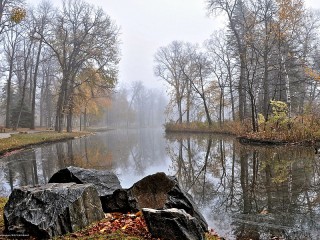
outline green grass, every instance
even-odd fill
[[[88,236],[79,237],[75,238],[72,238],[71,235],[67,235],[57,238],[54,239],[56,240],[69,240],[73,239],[86,240],[102,240],[106,239],[113,240],[142,240],[145,238],[134,237],[136,236],[130,236],[125,234],[120,231],[118,231],[116,232],[111,234],[105,235],[107,234],[96,234]],[[222,238],[208,234],[206,234],[205,237],[206,240],[219,240]]]
[[[89,133],[85,132],[78,132],[68,133],[64,132],[64,133],[53,132],[49,132],[29,133],[30,134],[20,133],[16,134],[12,134],[10,138],[8,138],[0,139],[0,155],[2,155],[7,152],[15,150],[24,148],[30,146],[39,144],[44,143],[56,142],[57,141],[71,139],[83,136]]]
[[[56,240],[69,240],[73,239],[86,240],[102,240],[106,239],[115,240],[142,240],[145,238],[142,238],[134,236],[130,236],[124,233],[123,233],[119,230],[115,232],[110,234],[100,233],[95,233],[87,236],[83,236],[79,237],[80,236],[75,237],[72,233],[66,234],[66,235],[54,238]],[[211,239],[208,239],[208,240],[212,240]],[[212,239],[213,240],[215,240],[216,239]]]
[[[0,197],[0,234],[4,228],[4,222],[3,215],[4,207],[8,199],[9,198]]]

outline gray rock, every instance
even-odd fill
[[[196,206],[196,205],[189,194],[182,190],[176,178],[172,176],[167,176],[165,173],[161,172],[146,177],[142,179],[136,183],[128,190],[129,202],[133,208],[140,209],[144,208],[163,209],[168,209],[172,208],[183,209],[192,216],[197,218],[201,225],[204,231],[208,231],[208,226],[204,218]]]
[[[204,240],[205,238],[204,231],[201,226],[198,220],[187,213],[182,209],[177,209],[175,208],[163,210],[156,210],[148,208],[143,208],[142,210],[144,218],[146,222],[149,231],[153,237],[157,238],[173,240]]]
[[[35,237],[38,239],[48,239],[58,235],[65,234],[69,232],[73,232],[87,226],[93,222],[98,221],[104,218],[104,214],[101,205],[97,191],[92,184],[60,183],[52,183],[37,187],[26,186],[14,189],[10,196],[8,201],[4,208],[5,234],[27,234]]]
[[[197,208],[190,195],[185,192],[181,189],[177,180],[175,177],[167,176],[165,173],[161,172],[146,177],[137,182],[130,188],[126,190],[124,189],[115,191],[113,195],[106,198],[101,198],[103,208],[105,212],[135,212],[139,211],[143,208],[162,209],[176,208],[183,209],[192,216],[197,218],[201,225],[204,231],[208,231],[208,226],[204,218]]]
[[[170,197],[168,194],[175,188],[178,183],[175,178],[167,176],[164,172],[160,172],[155,174],[147,176],[134,184],[128,191],[130,197],[134,198],[136,201],[136,209],[146,208],[161,209],[165,208],[166,204]],[[176,205],[173,202],[172,205]],[[181,192],[182,197],[183,193]]]
[[[120,182],[117,176],[113,173],[109,171],[105,171],[92,169],[85,169],[77,167],[70,166],[60,170],[56,173],[50,178],[49,183],[63,183],[74,182],[79,184],[92,183],[96,188],[98,192],[99,196],[111,195],[114,191],[118,189],[122,189]]]
[[[138,210],[134,207],[136,203],[131,204],[129,203],[129,199],[127,189],[118,189],[111,195],[100,197],[101,202],[102,206],[104,212],[108,213],[109,212],[120,212],[124,213],[133,212],[138,212]]]

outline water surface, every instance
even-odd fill
[[[177,177],[182,187],[191,194],[205,216],[210,226],[227,239],[271,239],[274,235],[286,239],[320,239],[320,157],[314,154],[314,149],[303,147],[256,147],[240,145],[235,138],[219,135],[171,134],[165,136],[162,129],[145,130],[119,130],[101,133],[89,137],[28,149],[0,159],[0,195],[8,196],[14,187],[24,185],[36,185],[46,183],[53,174],[60,169],[71,165],[79,167],[112,170],[117,174],[123,187],[127,188],[143,177],[153,173],[161,171]]]

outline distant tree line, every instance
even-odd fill
[[[120,87],[111,97],[111,104],[106,109],[106,113],[104,117],[103,125],[105,126],[117,128],[136,128],[157,127],[162,126],[165,122],[165,112],[167,103],[167,99],[164,93],[156,89],[152,89],[145,87],[141,81],[133,81],[129,87]]]
[[[196,121],[206,121],[210,126],[214,120],[222,123],[226,120],[250,121],[252,131],[258,131],[259,126],[258,121],[260,113],[267,122],[272,112],[272,101],[280,101],[286,103],[289,118],[302,114],[319,112],[320,48],[319,36],[320,16],[319,12],[305,9],[304,5],[302,0],[267,0],[263,1],[235,0],[207,0],[207,10],[213,14],[224,14],[228,24],[225,29],[214,32],[211,37],[201,46],[186,42],[174,41],[167,46],[160,47],[155,55],[155,75],[167,83],[170,100],[168,107],[169,118],[177,123]]]
[[[36,123],[43,127],[53,127],[60,132],[65,128],[70,133],[77,119],[81,118],[85,127],[89,115],[99,115],[104,106],[108,105],[111,94],[117,83],[119,56],[119,29],[106,13],[101,8],[97,8],[81,0],[64,0],[60,8],[53,7],[49,1],[42,1],[35,9],[25,5],[23,0],[0,1],[0,21],[1,63],[0,67],[2,92],[1,97],[2,113],[5,118],[5,127],[9,128],[26,127],[35,128]]]

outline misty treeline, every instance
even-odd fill
[[[103,124],[106,126],[117,128],[134,128],[157,127],[162,126],[165,121],[165,116],[164,114],[168,100],[165,96],[165,93],[156,89],[148,88],[140,81],[134,81],[126,86],[122,86],[116,89],[115,93],[111,95],[112,104],[106,108],[106,114],[104,115]]]
[[[304,114],[319,114],[319,81],[320,62],[319,35],[320,13],[315,11],[306,9],[302,0],[207,0],[207,11],[214,16],[222,13],[228,24],[223,29],[215,31],[210,38],[202,46],[180,41],[174,41],[170,44],[159,49],[155,55],[155,74],[166,82],[170,93],[170,103],[168,107],[171,120],[179,123],[195,121],[206,121],[210,126],[214,120],[221,123],[227,120],[235,120],[251,122],[250,126],[253,131],[259,131],[258,118],[263,116],[267,122],[272,112],[272,100],[286,103],[286,110],[289,118]]]
[[[53,6],[50,1],[42,1],[36,6],[27,6],[23,0],[0,0],[0,6],[1,76],[1,104],[2,114],[6,128],[29,127],[33,130],[37,124],[41,127],[51,127],[60,132],[64,129],[71,133],[73,127],[81,124],[86,127],[90,122],[97,122],[106,112],[106,107],[112,105],[112,95],[117,82],[119,57],[119,29],[116,25],[101,8],[97,8],[81,0],[63,0],[59,8]]]

